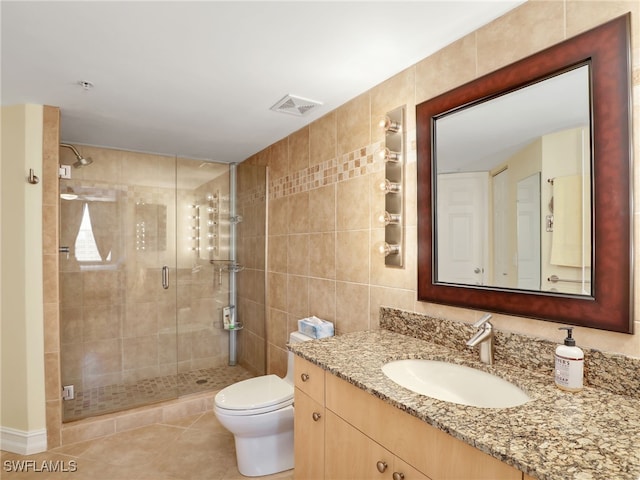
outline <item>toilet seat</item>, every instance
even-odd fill
[[[252,415],[270,412],[292,405],[294,391],[293,386],[276,375],[272,374],[253,378],[236,383],[221,390],[215,397],[215,407],[226,415]]]

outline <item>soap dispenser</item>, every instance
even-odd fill
[[[557,346],[555,353],[555,382],[559,389],[571,392],[577,392],[583,389],[584,359],[584,354],[583,350],[576,346],[576,342],[572,335],[573,327],[561,327],[560,330],[567,330],[567,336],[564,340],[564,344]]]

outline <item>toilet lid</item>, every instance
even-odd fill
[[[220,408],[231,410],[252,410],[281,404],[292,400],[294,391],[293,386],[276,375],[272,374],[253,378],[236,383],[221,390],[215,397],[215,404]]]

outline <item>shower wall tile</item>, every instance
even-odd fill
[[[122,342],[119,338],[106,340],[92,341],[83,343],[84,348],[83,352],[84,358],[83,370],[86,377],[117,373],[122,370]]]
[[[98,305],[96,306],[87,306],[82,309],[83,324],[82,331],[82,337],[84,342],[96,341],[110,339],[122,338],[123,307],[119,305]]]
[[[122,320],[122,336],[126,338],[129,337],[138,337],[146,335],[158,333],[158,303],[137,303],[127,304],[125,314]],[[175,321],[174,326],[175,329]]]
[[[138,369],[145,367],[154,366],[158,364],[158,348],[157,335],[148,335],[150,336],[127,338],[122,340],[123,356],[122,365],[125,370]]]

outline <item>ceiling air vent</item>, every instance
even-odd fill
[[[270,109],[277,112],[280,112],[298,116],[303,116],[307,114],[312,110],[320,105],[322,103],[311,100],[291,95],[287,95],[270,108]]]

